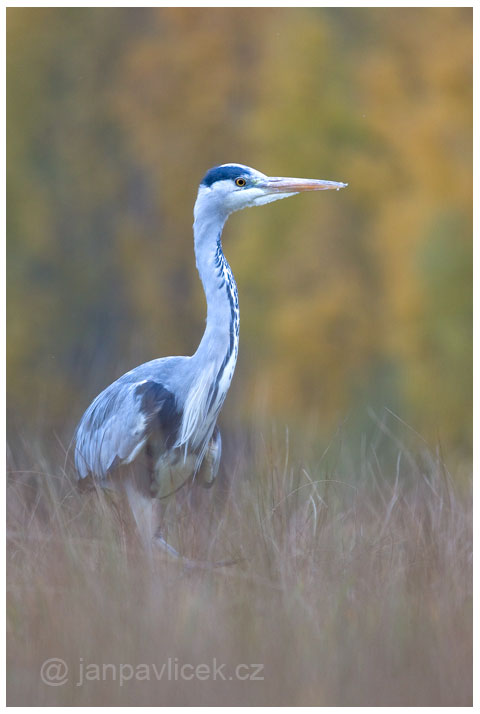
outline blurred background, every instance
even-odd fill
[[[8,699],[10,705],[186,705],[469,706],[472,689],[471,468],[472,294],[472,8],[418,8],[8,8],[7,17],[8,483]],[[232,568],[192,569],[141,553],[130,529],[100,495],[78,493],[65,454],[76,424],[94,395],[128,369],[157,356],[194,353],[204,329],[205,302],[195,266],[192,226],[197,187],[208,167],[225,162],[246,163],[267,174],[318,178],[349,182],[344,191],[305,195],[233,215],[224,230],[223,247],[237,280],[242,316],[238,367],[220,420],[226,452],[217,486],[181,503],[182,492],[165,506],[161,532],[182,553],[201,561],[234,560]],[[41,682],[42,661],[60,656],[73,671],[79,662],[210,662],[212,656],[227,663],[264,662],[265,682],[244,682],[133,682],[122,688],[116,681],[49,687]]]
[[[194,353],[204,328],[205,304],[193,256],[192,211],[199,181],[210,166],[231,161],[248,164],[267,174],[312,177],[349,182],[346,191],[308,195],[235,215],[226,226],[223,244],[238,284],[242,317],[239,363],[222,419],[228,425],[248,424],[257,413],[299,427],[309,422],[320,440],[327,440],[345,420],[356,434],[369,429],[371,413],[388,408],[449,453],[468,460],[471,446],[472,10],[468,8],[317,9],[267,8],[9,8],[7,13],[8,211],[8,405],[10,428],[70,435],[80,416],[97,392],[131,367],[158,356]]]

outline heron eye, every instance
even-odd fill
[[[237,178],[235,181],[236,186],[240,187],[244,187],[246,184],[246,180],[243,178]]]

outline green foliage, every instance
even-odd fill
[[[365,410],[367,405],[396,408],[421,431],[451,446],[469,448],[471,437],[471,296],[472,12],[464,8],[266,9],[212,8],[9,8],[8,16],[8,382],[10,407],[24,423],[38,419],[51,426],[77,421],[70,405],[86,406],[90,398],[123,370],[155,356],[192,353],[202,332],[204,305],[193,257],[191,227],[196,186],[206,167],[226,161],[241,161],[265,172],[349,181],[349,189],[338,194],[310,195],[235,216],[227,227],[224,244],[239,285],[242,313],[242,337],[239,366],[228,408],[238,416],[249,413],[252,401],[293,421],[307,412],[317,417],[319,433],[329,434],[352,406]]]

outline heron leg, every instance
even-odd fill
[[[142,479],[134,474],[124,480],[124,487],[127,498],[138,532],[143,543],[148,552],[151,552],[154,537],[156,529],[155,516],[155,505]]]
[[[155,513],[156,500],[146,495],[136,486],[134,479],[128,479],[125,483],[125,489],[132,513],[134,517],[139,534],[150,557],[153,555],[153,547],[159,547],[169,556],[186,568],[197,568],[208,569],[231,566],[240,562],[242,558],[211,562],[207,561],[193,560],[183,556],[161,536],[161,532],[156,532]]]
[[[158,500],[153,498],[150,492],[150,484],[151,478],[149,472],[142,476],[132,472],[124,481],[124,490],[139,534],[143,544],[149,554],[151,555],[154,547],[157,546],[161,548],[169,555],[182,561],[185,560],[161,535],[158,526],[157,512]]]
[[[154,544],[159,547],[163,549],[167,554],[177,559],[184,560],[183,555],[182,557],[174,547],[167,543],[167,542],[158,532],[154,537]]]
[[[191,569],[195,568],[208,569],[213,569],[235,565],[243,561],[243,558],[238,558],[219,561],[211,561],[193,560],[181,555],[158,534],[154,538],[154,543],[161,548],[186,568]]]

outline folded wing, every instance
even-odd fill
[[[84,478],[91,474],[96,478],[102,480],[119,465],[131,463],[139,454],[153,433],[164,441],[165,449],[170,448],[175,442],[181,421],[181,417],[174,394],[159,381],[146,379],[137,381],[119,379],[97,396],[83,416],[76,432],[75,462],[80,478]]]

